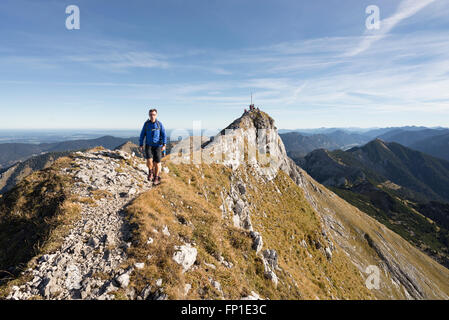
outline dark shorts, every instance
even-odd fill
[[[155,147],[147,145],[145,145],[145,157],[146,159],[150,159],[152,158],[154,162],[158,163],[161,162],[162,154],[162,147],[160,146]]]

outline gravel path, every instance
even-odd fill
[[[72,175],[77,182],[71,192],[80,196],[92,199],[95,203],[80,203],[82,208],[81,219],[75,223],[73,227],[65,238],[61,247],[55,252],[44,255],[38,259],[37,264],[33,269],[26,270],[24,274],[31,274],[32,280],[19,287],[13,287],[8,299],[26,299],[38,296],[47,299],[111,299],[115,297],[110,292],[116,290],[120,287],[127,288],[129,281],[129,276],[133,269],[124,270],[119,267],[127,258],[126,249],[130,246],[128,229],[124,219],[123,207],[140,193],[148,190],[150,186],[146,179],[147,169],[143,160],[132,156],[122,151],[101,150],[85,153],[75,152],[77,167],[62,169],[63,173]],[[109,196],[97,200],[93,198],[94,194],[102,194],[105,190]],[[133,298],[134,292],[127,292],[130,298]]]

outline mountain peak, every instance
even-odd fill
[[[235,120],[228,126],[224,129],[252,129],[250,128],[259,129],[278,129],[274,125],[274,119],[264,112],[258,109],[254,109],[256,110],[247,111],[243,113],[243,115]]]
[[[242,116],[235,120],[218,134],[210,141],[202,146],[203,153],[212,154],[215,163],[221,163],[234,169],[238,168],[241,165],[249,165],[256,169],[259,174],[270,180],[276,177],[279,169],[284,170],[295,182],[298,179],[293,160],[288,157],[283,143],[274,124],[274,119],[264,112],[259,109],[253,109],[249,111],[245,110]]]
[[[387,151],[391,151],[389,147],[388,148],[388,143],[379,138],[376,138],[362,147],[362,149],[371,148],[375,148],[377,149],[381,148],[387,150]]]

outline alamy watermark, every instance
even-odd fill
[[[194,164],[207,164],[218,163],[228,165],[238,165],[242,163],[257,163],[262,167],[273,168],[277,168],[279,164],[279,149],[280,139],[275,129],[239,128],[222,130],[219,134],[213,136],[212,131],[202,131],[200,121],[194,121],[192,135],[186,130],[173,130],[170,134],[170,141],[178,141],[174,146],[170,152],[170,161],[175,163]],[[184,139],[180,141],[178,137],[190,137]]]
[[[365,269],[365,273],[369,274],[365,282],[366,287],[370,290],[374,289],[379,290],[380,288],[380,271],[378,267],[374,265],[370,265]]]
[[[65,13],[70,15],[66,18],[65,25],[68,30],[79,30],[80,28],[80,10],[78,6],[74,5],[70,5],[66,7]]]
[[[368,5],[370,6],[366,7],[365,13],[369,15],[368,16],[365,21],[365,23],[366,29],[371,30],[379,30],[381,22],[380,21],[380,10],[378,6],[374,5]]]

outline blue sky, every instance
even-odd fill
[[[143,0],[121,1],[99,0],[68,1],[56,0],[1,0],[0,8],[0,128],[87,128],[130,129],[141,126],[151,105],[159,108],[159,119],[169,128],[191,128],[193,121],[201,121],[203,128],[221,128],[242,114],[253,90],[255,103],[275,119],[278,128],[351,127],[399,126],[404,125],[449,126],[449,2],[445,0],[383,0],[247,1],[243,0],[199,1]],[[80,30],[67,30],[65,7],[76,4],[80,10]],[[376,4],[380,10],[380,30],[367,30],[365,7]]]

